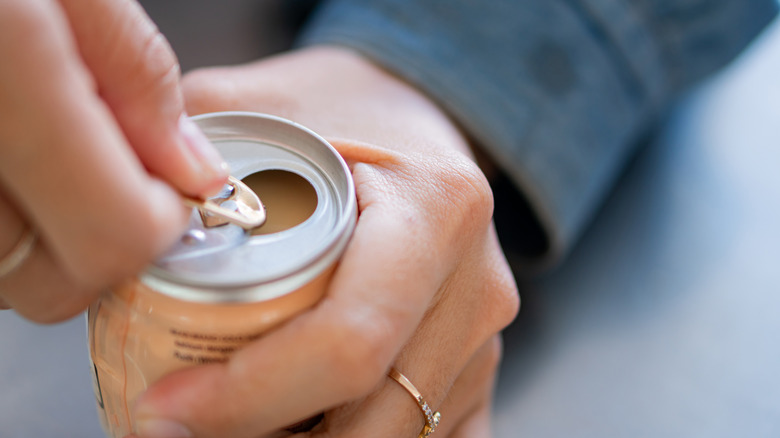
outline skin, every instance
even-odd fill
[[[491,225],[492,197],[486,178],[472,159],[466,141],[442,111],[418,91],[345,48],[313,47],[243,66],[196,71],[183,79],[188,111],[192,114],[233,109],[269,113],[293,119],[326,136],[349,162],[355,179],[360,215],[357,228],[325,298],[317,307],[238,352],[228,364],[185,370],[161,380],[142,397],[136,409],[140,430],[155,438],[155,428],[188,432],[197,437],[269,437],[282,427],[327,409],[324,422],[305,437],[413,437],[422,429],[423,417],[410,395],[385,375],[391,364],[405,374],[444,416],[437,437],[490,437],[489,407],[501,345],[496,334],[515,317],[518,305],[516,287]]]
[[[21,267],[0,280],[0,307],[10,307],[31,320],[49,323],[69,318],[83,310],[105,288],[137,272],[172,243],[183,229],[187,212],[181,206],[178,191],[201,197],[218,190],[228,175],[220,157],[182,115],[184,110],[176,59],[164,39],[137,4],[131,1],[83,0],[1,0],[0,5],[0,56],[4,61],[0,70],[0,230],[0,255],[8,254],[28,226],[39,235],[34,251]]]
[[[184,218],[177,192],[204,196],[221,186],[225,176],[218,157],[197,141],[198,133],[181,124],[184,101],[189,114],[226,110],[258,111],[290,118],[326,136],[349,162],[356,184],[360,215],[355,232],[324,299],[316,307],[236,353],[229,362],[175,372],[150,387],[135,407],[137,433],[143,438],[210,437],[252,438],[290,436],[280,428],[325,411],[324,422],[299,437],[416,437],[424,423],[419,408],[404,389],[385,375],[391,365],[405,374],[443,417],[436,437],[490,437],[490,404],[501,347],[498,333],[515,317],[519,303],[516,287],[492,227],[492,195],[485,176],[473,160],[464,137],[441,110],[418,91],[348,49],[316,46],[243,66],[196,71],[185,77],[180,89],[177,65],[167,45],[134,2],[111,0],[50,1],[0,0],[0,30],[13,38],[0,38],[0,56],[19,61],[0,71],[0,225],[0,254],[7,254],[28,223],[41,235],[32,255],[21,268],[0,280],[0,300],[34,321],[52,322],[75,315],[96,298],[97,292],[136,272],[179,236]],[[23,50],[8,41],[30,40]]]

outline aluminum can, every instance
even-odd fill
[[[99,414],[103,428],[110,438],[123,438],[133,431],[132,407],[137,398],[147,387],[166,374],[182,368],[226,361],[233,352],[287,320],[315,305],[325,292],[331,275],[354,229],[358,212],[354,186],[348,166],[333,147],[315,133],[295,123],[276,117],[252,113],[229,112],[207,114],[193,118],[230,165],[232,175],[252,188],[266,206],[268,222],[255,230],[246,230],[230,223],[207,227],[205,217],[193,210],[187,231],[171,250],[137,277],[105,294],[89,308],[87,316],[89,347]]]

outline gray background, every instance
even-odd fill
[[[659,138],[638,155],[570,258],[560,269],[542,278],[519,283],[524,303],[518,319],[505,333],[506,352],[495,404],[496,437],[780,437],[780,430],[780,172],[780,22],[776,24],[733,65],[685,100]],[[57,326],[36,326],[7,311],[0,315],[0,438],[102,438],[95,411],[87,356],[84,318],[80,317]],[[187,69],[204,64],[241,62],[283,47],[290,37],[283,32],[275,39],[260,39],[256,23],[269,30],[278,25],[279,2],[230,1],[231,8],[218,7],[221,2],[168,1],[146,2]],[[200,16],[210,24],[197,32],[188,31]],[[184,7],[186,14],[172,15],[167,8]]]

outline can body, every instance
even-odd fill
[[[197,212],[193,212],[188,231],[174,248],[141,275],[104,295],[88,311],[89,344],[99,416],[108,437],[122,438],[133,431],[132,406],[147,387],[166,374],[187,367],[227,361],[232,353],[283,322],[315,305],[325,292],[330,277],[354,227],[357,212],[352,180],[347,167],[332,147],[315,134],[289,121],[251,113],[215,113],[195,119],[206,134],[221,151],[236,177],[248,182],[265,180],[256,190],[261,200],[279,198],[283,204],[266,205],[270,224],[249,232],[233,225],[208,228]],[[295,184],[306,186],[304,191],[289,191]],[[280,171],[287,176],[277,178]]]

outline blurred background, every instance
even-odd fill
[[[737,61],[683,100],[664,129],[632,161],[614,192],[568,260],[559,269],[540,278],[519,281],[524,304],[517,320],[505,333],[505,356],[495,402],[495,437],[780,437],[780,122],[780,24],[776,21]],[[7,312],[0,312],[0,438],[102,438],[94,404],[83,316],[57,326],[37,326]],[[205,65],[244,62],[288,46],[292,38],[288,25],[302,16],[285,1],[232,0],[230,9],[212,1],[169,0],[142,2],[171,42],[185,70]],[[193,34],[191,19],[209,23]],[[275,37],[262,37],[269,30]]]

